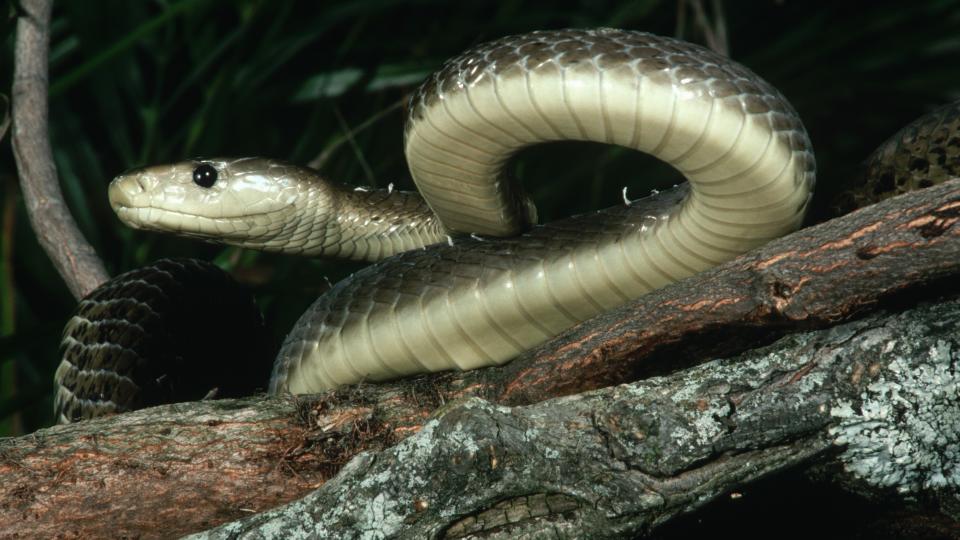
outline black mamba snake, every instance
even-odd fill
[[[481,45],[449,61],[420,87],[411,101],[405,133],[407,162],[420,193],[354,189],[329,183],[313,170],[262,158],[203,159],[141,169],[118,176],[110,186],[110,201],[123,222],[134,227],[161,230],[255,249],[380,261],[337,284],[304,314],[287,337],[275,361],[270,392],[308,393],[362,381],[382,380],[422,372],[499,365],[573,325],[662,286],[725,261],[799,227],[812,193],[815,166],[809,140],[797,115],[780,93],[745,67],[699,46],[645,33],[602,29],[534,32]],[[534,206],[502,172],[506,159],[523,147],[552,140],[598,141],[640,150],[673,165],[689,183],[637,202],[537,226]],[[147,371],[135,344],[113,345],[120,317],[110,312],[118,300],[95,293],[81,305],[65,331],[64,358],[58,371],[57,412],[62,422],[154,403],[136,403],[137,373]],[[107,349],[128,350],[121,370],[98,354]],[[148,320],[161,318],[146,307]]]

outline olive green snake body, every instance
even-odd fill
[[[263,158],[203,159],[141,169],[119,176],[110,186],[110,200],[122,221],[134,227],[162,230],[257,249],[378,261],[333,287],[304,314],[287,337],[275,361],[270,392],[308,393],[362,381],[376,381],[424,372],[497,365],[587,319],[662,286],[723,262],[800,227],[814,184],[814,162],[810,142],[796,113],[780,93],[746,68],[699,46],[640,32],[602,29],[534,32],[481,45],[447,62],[412,97],[405,133],[405,156],[420,194],[386,190],[358,190],[329,183],[313,170]],[[647,199],[539,226],[534,205],[502,171],[508,158],[523,147],[554,140],[585,140],[620,145],[646,152],[676,167],[690,182]],[[110,388],[100,383],[107,361],[82,357],[84,332],[96,343],[108,341],[96,319],[81,309],[68,326],[64,358],[58,371],[58,412],[64,421],[84,416],[92,403],[116,404]],[[110,300],[93,300],[88,310]]]

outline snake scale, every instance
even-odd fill
[[[798,116],[779,92],[745,67],[704,48],[678,40],[634,31],[600,29],[533,32],[480,45],[445,63],[412,96],[405,132],[405,153],[418,193],[356,189],[331,183],[314,170],[264,158],[200,159],[128,171],[110,185],[110,203],[127,225],[264,250],[378,261],[334,286],[305,312],[280,347],[269,383],[270,392],[308,393],[362,381],[377,381],[423,372],[499,365],[572,326],[652,290],[718,264],[799,227],[813,191],[815,168],[810,142]],[[578,139],[619,145],[651,154],[678,169],[689,182],[645,199],[538,226],[535,207],[520,187],[503,173],[506,161],[519,150],[540,142]],[[140,371],[156,378],[134,342],[116,344],[124,314],[113,307],[132,304],[151,320],[163,317],[142,302],[96,292],[83,301],[66,328],[55,408],[62,422],[151,404],[134,397]],[[144,288],[163,290],[151,281]]]

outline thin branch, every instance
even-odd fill
[[[13,109],[13,132],[12,143],[25,204],[31,224],[40,243],[74,296],[80,299],[109,278],[101,260],[83,236],[72,217],[61,193],[48,135],[48,72],[49,28],[52,0],[22,0],[20,4],[23,11],[18,18],[16,35],[14,80],[12,93]]]
[[[686,26],[686,4],[687,0],[678,0],[676,6],[676,24],[674,33],[674,37],[680,39],[684,39],[684,37]]]
[[[4,95],[0,95],[0,98],[3,102],[2,110],[3,108],[3,118],[0,122],[0,141],[2,141],[7,135],[11,122],[10,100],[8,96]]]
[[[400,99],[383,109],[377,112],[362,122],[352,129],[347,126],[343,120],[338,110],[335,110],[344,132],[341,136],[327,146],[319,155],[309,162],[308,166],[312,168],[320,170],[329,160],[332,156],[344,143],[350,141],[353,145],[353,139],[355,135],[374,125],[395,110],[403,105],[406,99]]]
[[[729,56],[729,48],[725,18],[720,0],[711,1],[715,21],[711,24],[702,0],[691,0],[690,7],[694,14],[694,21],[698,30],[703,34],[706,45],[712,50],[725,56]],[[681,2],[678,6],[678,28],[685,20],[683,9],[685,2]]]
[[[715,17],[715,32],[722,54],[729,56],[730,54],[730,50],[726,18],[724,12],[722,0],[713,0],[712,4]]]
[[[358,162],[363,170],[369,185],[375,185],[376,179],[372,169],[364,156],[363,149],[357,143],[354,137],[354,132],[347,123],[338,107],[334,106],[333,110],[339,125],[343,133],[345,138],[354,152]]]

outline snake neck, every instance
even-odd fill
[[[386,189],[351,188],[347,186],[325,186],[307,191],[307,196],[297,200],[295,212],[290,212],[287,224],[274,240],[282,251],[301,253],[306,255],[342,258],[354,260],[375,261],[405,251],[445,241],[447,232],[422,197],[418,193]],[[317,216],[314,220],[304,219],[303,216]]]
[[[357,188],[331,182],[314,170],[277,160],[253,157],[199,159],[132,170],[115,178],[109,189],[110,204],[124,223],[137,228],[170,232],[214,242],[273,252],[374,261],[402,252],[446,240],[446,230],[420,194],[384,189]],[[209,175],[209,183],[196,181],[200,173]]]

